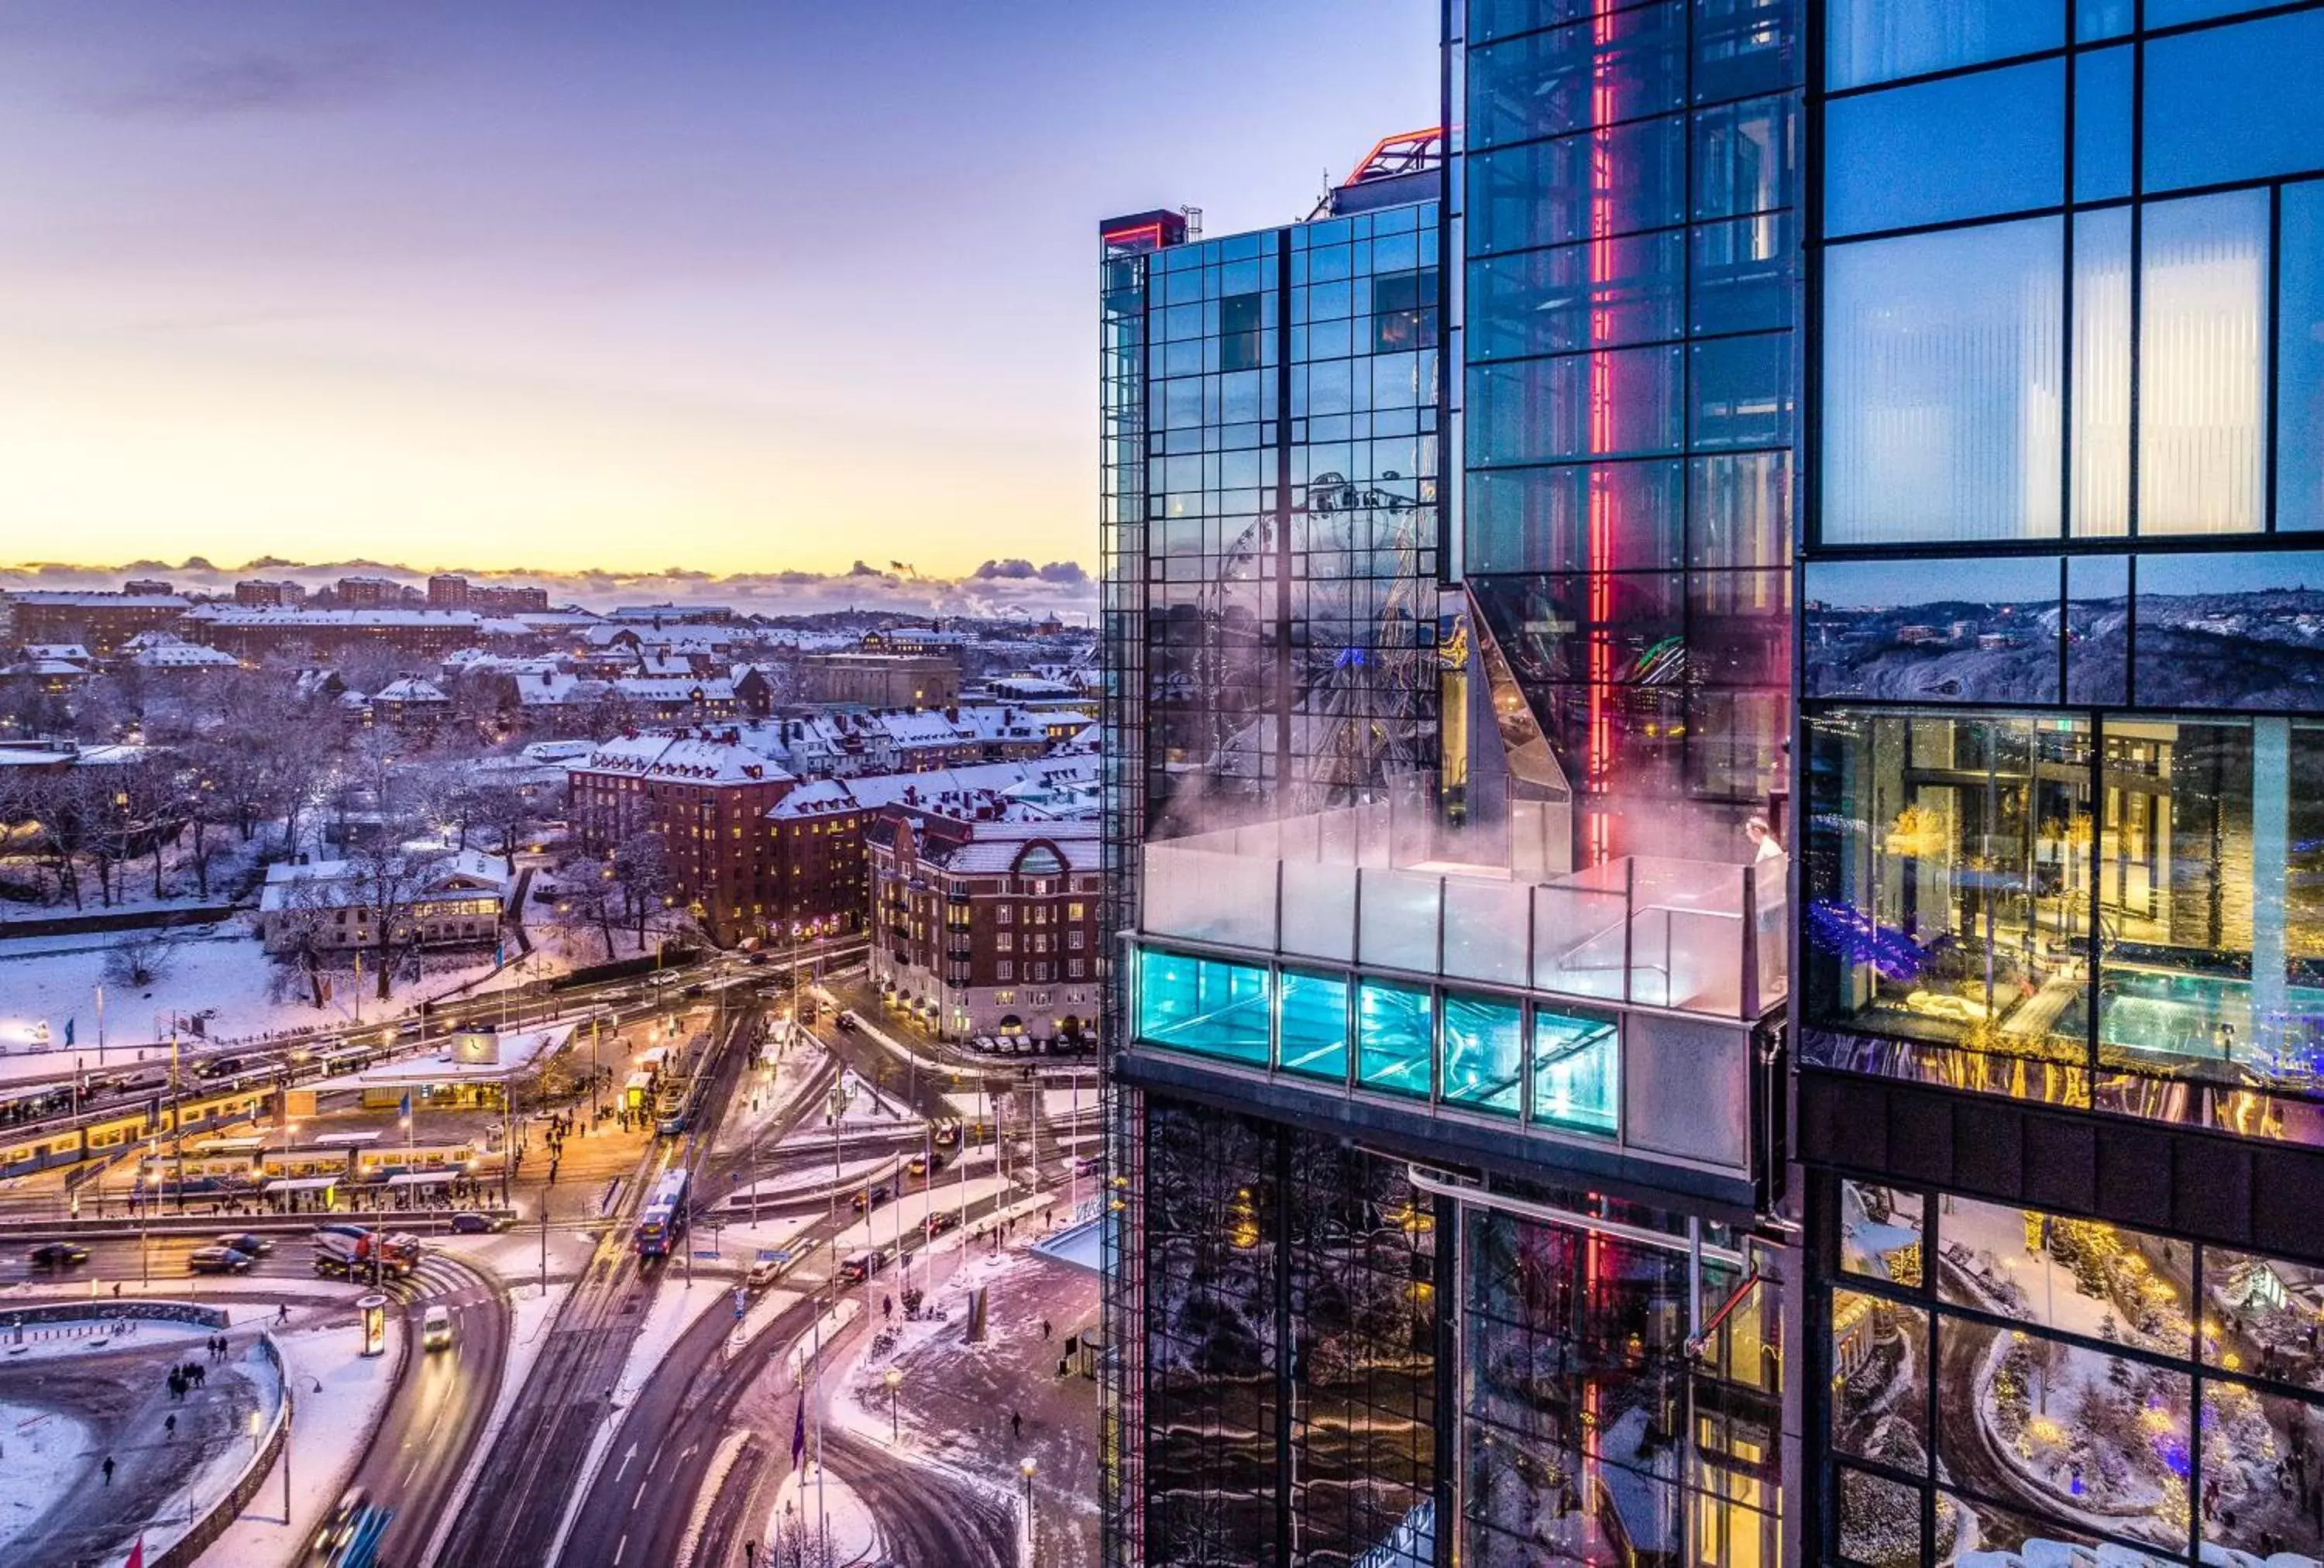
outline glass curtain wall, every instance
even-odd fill
[[[1837,1214],[1821,1259],[1814,1325],[1829,1391],[1821,1416],[1832,1515],[1826,1548],[1835,1561],[1874,1568],[1965,1558],[1970,1552],[2015,1553],[2024,1561],[2313,1563],[2324,1554],[2324,1370],[2318,1352],[2317,1268],[2078,1217],[1889,1185],[1838,1180],[1819,1195]]]
[[[2317,1141],[2324,1125],[2297,1102],[2324,1098],[2324,987],[2319,987],[2316,721],[2324,705],[2324,554],[2316,554],[2324,441],[2317,307],[2324,150],[2306,80],[2324,72],[2324,5],[2197,5],[1826,0],[1816,119],[1821,140],[1817,494],[1801,576],[1803,724],[1805,1059],[2173,1116],[2156,1080],[2266,1092],[2239,1129]]]
[[[1469,1210],[1462,1221],[1462,1510],[1460,1561],[1484,1568],[1642,1563],[1746,1568],[1772,1568],[1781,1561],[1775,1310],[1757,1290],[1714,1336],[1700,1361],[1687,1355],[1690,1276],[1687,1253],[1486,1210]],[[1715,1305],[1737,1286],[1732,1269],[1710,1268],[1703,1287]]]
[[[1434,1561],[1439,1241],[1435,1201],[1409,1188],[1403,1166],[1326,1138],[1172,1102],[1148,1102],[1145,1349],[1151,1377],[1140,1444],[1147,1486],[1147,1563],[1154,1568],[1207,1568]]]
[[[1796,422],[1798,8],[1789,0],[1679,0],[1598,8],[1554,0],[1471,0],[1466,9],[1465,576],[1484,623],[1578,791],[1578,864],[1643,849],[1711,860],[1749,859],[1744,821],[1770,812],[1784,789],[1792,458]]]
[[[1148,547],[1143,563],[1146,829],[1156,837],[1367,798],[1392,774],[1434,769],[1440,295],[1436,205],[1431,202],[1170,248],[1149,261],[1144,488]]]

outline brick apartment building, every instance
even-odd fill
[[[80,644],[99,658],[109,657],[142,632],[176,629],[192,608],[189,600],[167,591],[167,584],[137,584],[138,588],[161,587],[164,592],[119,592],[29,591],[6,595],[10,641],[23,644]]]
[[[952,654],[908,654],[876,651],[847,651],[807,655],[798,662],[803,700],[810,704],[861,706],[881,708],[940,708],[958,701],[961,680],[959,659]]]
[[[977,821],[923,813],[899,805],[882,811],[867,831],[873,924],[870,973],[948,1038],[1018,1034],[1038,1039],[1094,1039],[1098,995],[1100,826],[1094,821]]]
[[[669,852],[675,902],[690,909],[715,941],[730,945],[747,937],[813,936],[855,928],[862,920],[861,813],[851,808],[801,814],[781,827],[769,822],[770,813],[801,788],[799,779],[733,738],[733,731],[707,729],[682,733],[626,736],[599,743],[569,769],[569,807],[573,830],[585,853],[604,856],[641,828],[659,834]]]

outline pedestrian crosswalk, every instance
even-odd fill
[[[413,1274],[389,1283],[383,1291],[392,1298],[408,1304],[485,1289],[484,1283],[473,1270],[442,1254],[425,1253]]]

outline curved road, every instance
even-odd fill
[[[468,1280],[457,1288],[406,1302],[405,1328],[410,1348],[384,1418],[374,1431],[350,1484],[364,1488],[374,1503],[393,1512],[379,1547],[379,1561],[399,1564],[418,1561],[451,1490],[457,1485],[493,1408],[505,1368],[511,1314],[503,1290],[478,1266],[463,1260],[455,1266]],[[451,1347],[429,1352],[420,1345],[421,1319],[427,1307],[449,1305],[455,1331]]]

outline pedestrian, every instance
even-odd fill
[[[1045,1317],[1040,1322],[1041,1336],[1045,1342],[1052,1338],[1053,1326],[1050,1320]]]
[[[102,1460],[101,1468],[104,1477],[104,1484],[109,1488],[115,1468],[115,1461],[108,1454]]]
[[[177,1425],[177,1416],[173,1413],[165,1417],[165,1441],[173,1441]]]
[[[1022,1426],[1021,1413],[1012,1410],[1010,1421],[1012,1438],[1021,1439],[1021,1430]]]
[[[277,1321],[278,1324],[287,1324],[289,1314],[287,1303],[278,1305],[278,1311]]]
[[[122,1289],[122,1282],[115,1281],[112,1286],[112,1295],[116,1300],[120,1296]]]
[[[168,1374],[167,1388],[171,1399],[175,1401],[182,1398],[183,1386],[181,1376],[177,1369],[172,1368]]]

